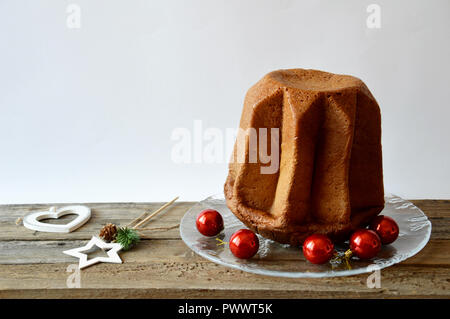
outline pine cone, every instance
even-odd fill
[[[114,224],[108,223],[100,230],[99,236],[104,240],[107,242],[111,242],[112,241],[116,238],[117,232],[117,228]]]

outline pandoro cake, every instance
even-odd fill
[[[227,207],[250,229],[277,242],[300,246],[306,237],[314,233],[324,234],[335,240],[346,240],[352,231],[367,224],[372,218],[380,213],[384,206],[381,135],[381,116],[378,104],[364,83],[356,77],[329,73],[315,70],[291,69],[274,71],[266,75],[247,92],[240,122],[240,129],[229,166],[229,172],[224,188]],[[256,161],[247,160],[254,149],[248,133],[251,129],[267,131],[268,151],[272,149],[271,143],[277,143],[279,165],[275,171],[263,173],[268,161],[261,159],[260,152]],[[272,128],[278,128],[277,140],[273,138]],[[243,154],[246,160],[238,160]]]

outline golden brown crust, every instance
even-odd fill
[[[275,174],[261,174],[261,167],[268,166],[259,160],[255,163],[249,163],[249,138],[244,145],[246,161],[242,163],[237,160],[237,144],[235,147],[224,191],[228,207],[248,227],[266,237],[282,243],[300,245],[307,236],[314,233],[326,234],[336,240],[345,239],[351,231],[366,224],[374,216],[380,213],[384,206],[384,198],[381,151],[381,117],[378,105],[362,81],[354,77],[312,70],[295,69],[274,71],[266,75],[247,92],[240,124],[240,129],[280,128],[280,168]]]

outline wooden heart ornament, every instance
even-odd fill
[[[23,220],[24,227],[34,230],[45,232],[65,233],[69,233],[85,224],[89,220],[91,216],[91,210],[89,207],[80,205],[74,205],[70,206],[67,206],[56,209],[52,207],[47,211],[36,212],[26,215]],[[70,214],[76,214],[77,216],[75,219],[68,223],[63,225],[56,224],[52,224],[40,222],[40,220],[47,219],[57,219],[63,216]]]

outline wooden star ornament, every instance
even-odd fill
[[[64,251],[63,252],[64,254],[79,258],[79,270],[101,262],[110,263],[117,263],[121,265],[122,261],[118,254],[119,251],[125,251],[136,245],[140,239],[139,230],[150,230],[140,227],[149,221],[154,216],[162,211],[176,201],[178,197],[162,206],[150,215],[146,212],[136,219],[131,222],[128,226],[118,228],[114,225],[110,223],[104,226],[100,232],[100,236],[106,240],[114,240],[114,243],[108,243],[97,237],[93,236],[89,242],[85,246]],[[89,259],[88,258],[89,251],[95,246],[105,251],[105,250],[109,249],[107,252],[108,257],[97,257]]]
[[[118,254],[119,251],[123,248],[121,244],[115,243],[106,243],[94,235],[89,242],[85,246],[64,251],[63,253],[74,257],[79,258],[79,269],[82,269],[100,262],[111,263],[122,263],[122,261]],[[109,249],[107,252],[108,257],[96,257],[88,260],[88,256],[85,252],[91,250],[95,246],[96,246],[104,250]]]

